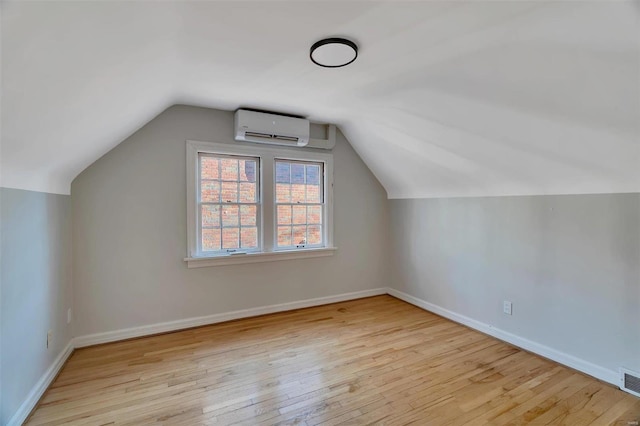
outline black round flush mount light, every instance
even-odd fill
[[[342,38],[328,38],[319,41],[313,44],[310,50],[310,58],[313,63],[322,67],[331,68],[337,68],[345,66],[355,61],[357,57],[358,51],[357,45],[352,41]]]

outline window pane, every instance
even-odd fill
[[[217,181],[201,181],[201,202],[220,202],[220,183]]]
[[[235,203],[238,202],[238,182],[222,182],[222,202],[231,202]]]
[[[305,201],[305,185],[299,184],[293,184],[295,185],[291,185],[291,202],[294,203],[304,203]]]
[[[304,225],[300,226],[293,226],[292,233],[292,245],[301,245],[306,244],[306,227],[307,226]]]
[[[252,206],[246,205],[241,205],[240,208],[240,222],[242,226],[255,226],[257,222],[257,206],[253,205]]]
[[[234,249],[239,248],[239,228],[222,228],[222,249]]]
[[[322,242],[322,233],[321,226],[317,225],[310,225],[307,229],[307,243],[311,245],[315,245],[323,243]]]
[[[241,248],[255,248],[258,246],[257,241],[257,227],[250,227],[248,228],[241,228]]]
[[[259,248],[259,233],[257,216],[259,204],[259,159],[252,157],[229,157],[221,155],[199,154],[200,187],[199,204],[201,220],[200,224],[201,232],[199,249],[206,252],[242,248]],[[243,205],[237,203],[248,203]]]
[[[293,215],[292,213],[293,224],[305,224],[306,222],[306,206],[302,205],[303,206],[294,205],[293,208]]]
[[[278,226],[277,234],[278,242],[278,246],[291,246],[291,227],[289,226]]]
[[[219,160],[218,158],[202,156],[200,159],[201,160],[200,167],[201,179],[219,179]]]
[[[221,158],[221,179],[224,181],[238,181],[238,160],[236,159]]]
[[[306,184],[310,184],[319,185],[320,183],[320,166],[318,165],[306,165]]]
[[[308,206],[307,209],[307,223],[310,224],[322,224],[322,206]]]
[[[292,163],[290,164],[291,170],[291,183],[304,184],[305,176],[305,165],[303,164]]]
[[[239,202],[247,202],[252,203],[257,201],[256,193],[256,183],[246,182],[240,182],[240,187]]]
[[[256,161],[252,160],[239,160],[239,175],[240,181],[247,182],[256,182]]]
[[[216,205],[203,205],[201,210],[202,220],[202,227],[220,227],[220,206]]]
[[[305,189],[306,185],[291,185],[291,202],[294,203],[304,203],[306,200],[305,192],[306,188]]]
[[[276,184],[276,202],[281,203],[287,203],[291,201],[290,192],[291,185],[287,184]]]
[[[239,226],[239,205],[222,205],[222,226]]]
[[[318,185],[307,185],[306,188],[306,202],[311,203],[320,203],[322,202],[321,195],[320,186]]]
[[[292,222],[292,206],[287,205],[285,206],[277,206],[277,221],[278,225],[290,225]]]
[[[215,229],[202,229],[202,236],[201,234],[202,242],[202,251],[209,251],[220,250],[221,238],[221,228]]]
[[[280,162],[276,162],[276,183],[290,183],[290,165],[287,163]]]

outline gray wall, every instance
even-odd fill
[[[612,370],[622,366],[640,371],[640,194],[609,194],[599,195],[539,196],[480,198],[391,200],[391,221],[392,251],[394,255],[392,287],[431,303]],[[502,300],[513,301],[513,316],[502,314]]]
[[[71,327],[66,321],[66,310],[72,307],[71,226],[71,204],[69,195],[57,195],[13,189],[0,188],[1,218],[0,222],[1,244],[1,353],[2,367],[0,381],[2,399],[1,404],[0,424],[6,424],[17,410],[33,387],[72,338]],[[53,332],[53,341],[48,350],[46,346],[47,332],[50,328]]]
[[[79,336],[168,321],[387,286],[389,269],[387,261],[388,231],[388,204],[385,191],[341,134],[334,149],[334,242],[339,249],[334,257],[190,269],[183,260],[187,253],[185,140],[194,140],[233,143],[233,116],[231,112],[184,106],[175,106],[168,109],[84,171],[72,183],[74,290],[76,310],[75,335]]]

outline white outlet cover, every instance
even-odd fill
[[[512,303],[509,301],[504,301],[503,304],[503,312],[506,314],[511,315],[512,313]]]

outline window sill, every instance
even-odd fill
[[[328,247],[326,248],[280,251],[276,252],[267,252],[227,255],[212,257],[193,257],[184,259],[187,263],[187,268],[194,268],[218,266],[279,261],[333,256],[335,251],[337,251],[337,247]]]

